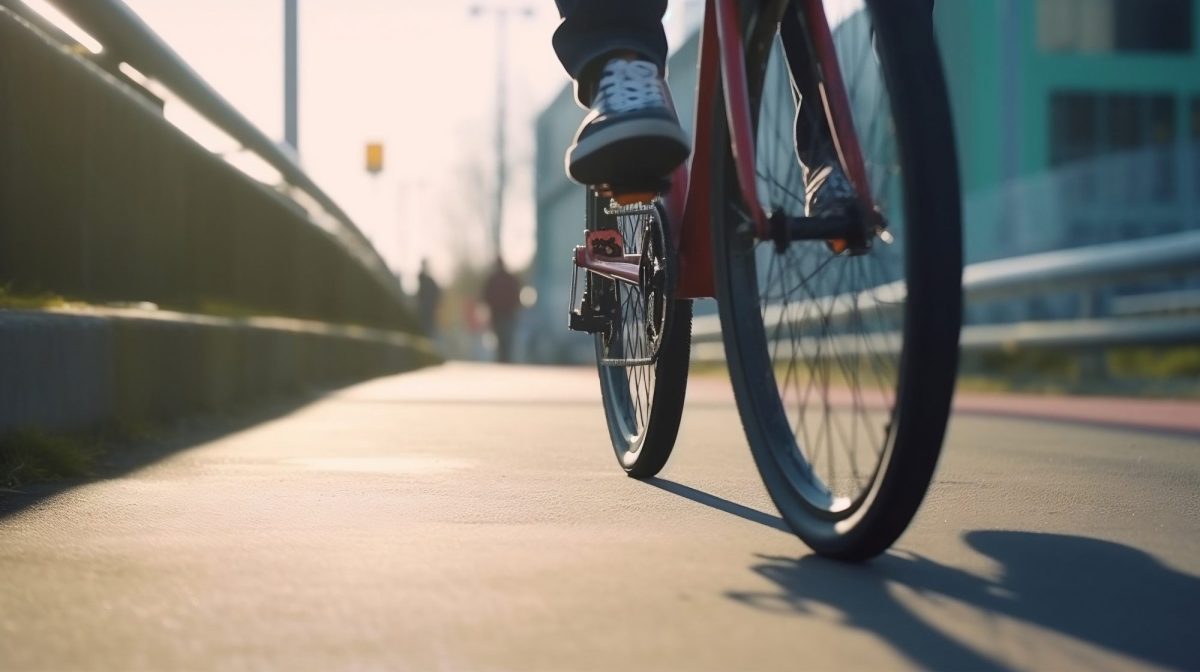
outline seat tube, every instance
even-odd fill
[[[738,182],[743,202],[761,237],[766,235],[766,219],[757,196],[755,173],[755,158],[753,128],[750,107],[738,0],[708,0],[708,12],[715,12],[721,60],[721,69],[726,115]]]

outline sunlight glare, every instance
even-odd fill
[[[103,52],[103,45],[57,9],[44,0],[21,0],[22,3],[77,41],[95,55]]]
[[[830,28],[834,29],[843,22],[855,14],[861,11],[865,8],[864,0],[826,0],[824,4]]]
[[[125,61],[118,64],[119,70],[132,80],[138,84],[144,86],[148,85],[149,79],[143,73]]]

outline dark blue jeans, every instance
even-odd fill
[[[555,0],[563,20],[553,37],[553,46],[566,71],[576,83],[576,95],[581,104],[588,106],[598,69],[603,65],[601,56],[618,51],[634,51],[658,65],[661,73],[665,68],[668,48],[662,22],[667,6],[667,0]],[[931,12],[934,0],[928,0],[928,6]]]
[[[668,47],[662,23],[668,0],[555,0],[563,20],[553,37],[553,46],[566,71],[576,83],[577,99],[586,106],[589,102],[598,70],[603,64],[603,56],[614,52],[632,51],[657,64],[661,72],[665,67]]]

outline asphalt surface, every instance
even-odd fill
[[[130,457],[122,475],[77,487],[38,489],[0,499],[0,669],[822,670],[903,668],[1077,670],[1200,668],[1200,436],[1186,431],[1132,430],[1071,421],[1006,417],[1003,408],[956,415],[936,483],[920,515],[892,553],[863,566],[844,566],[816,558],[782,527],[755,474],[725,382],[713,377],[695,380],[676,453],[660,480],[645,483],[626,478],[616,467],[604,433],[594,371],[453,365],[358,385],[239,428],[196,430]]]

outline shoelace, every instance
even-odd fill
[[[599,83],[598,92],[606,109],[611,112],[622,113],[652,107],[665,107],[666,103],[658,76],[658,71],[655,65],[646,61],[613,59],[606,65]]]

